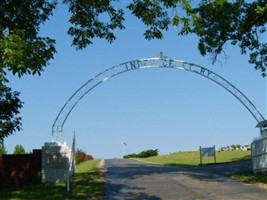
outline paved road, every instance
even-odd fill
[[[232,180],[225,177],[224,174],[230,174],[232,170],[236,171],[236,168],[230,167],[232,169],[227,171],[227,165],[219,165],[215,168],[211,166],[191,167],[184,167],[180,166],[170,167],[144,163],[126,159],[114,159],[110,160],[105,160],[106,178],[104,200],[124,200],[128,199],[139,200],[201,200],[251,200],[267,200],[267,190],[255,186],[247,185]],[[228,173],[222,173],[222,171],[226,171]]]

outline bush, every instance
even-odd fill
[[[150,157],[157,156],[159,151],[158,149],[152,150],[154,149],[149,149],[151,150],[146,150],[139,153],[140,154],[134,154],[136,153],[132,154],[129,154],[124,156],[124,158],[145,158]]]
[[[123,158],[137,158],[138,156],[138,154],[134,154],[136,153],[132,154],[129,154],[124,156]]]
[[[76,163],[79,164],[82,162],[89,160],[93,160],[94,159],[92,155],[87,155],[86,152],[80,149],[77,149],[76,152]]]
[[[23,146],[21,145],[16,145],[14,149],[13,155],[14,154],[26,154],[26,152]]]
[[[86,158],[84,159],[89,160],[94,160],[93,156],[91,155],[86,155]]]
[[[140,153],[139,154],[139,158],[144,158],[156,156],[158,155],[158,149],[153,150],[151,149],[149,150],[143,151]]]
[[[7,154],[7,151],[4,145],[0,144],[0,155]]]

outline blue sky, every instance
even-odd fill
[[[198,75],[179,70],[163,69],[145,69],[126,73],[113,78],[97,87],[84,97],[72,112],[66,122],[63,135],[66,142],[70,144],[75,130],[77,146],[97,158],[108,158],[121,157],[125,153],[137,153],[144,150],[157,148],[163,154],[184,150],[196,150],[200,145],[206,147],[214,145],[218,148],[226,145],[237,144],[250,144],[255,137],[259,136],[259,130],[255,127],[257,123],[253,117],[239,101],[228,92],[216,84]],[[227,59],[221,58],[221,63],[212,64],[209,57],[202,57],[197,50],[197,37],[191,35],[184,37],[177,36],[177,29],[174,28],[165,33],[165,39],[148,41],[143,38],[144,26],[132,16],[128,15],[126,21],[126,30],[116,32],[117,40],[111,44],[98,39],[94,40],[94,44],[81,51],[77,51],[71,45],[71,38],[67,35],[68,23],[68,14],[66,8],[60,5],[49,22],[44,25],[41,30],[41,35],[48,36],[56,39],[58,52],[40,77],[36,76],[26,76],[19,78],[9,75],[10,85],[13,89],[21,92],[20,96],[24,104],[21,114],[23,121],[23,131],[18,132],[6,139],[5,144],[9,153],[12,153],[16,144],[22,144],[27,151],[40,148],[46,142],[50,142],[52,138],[52,125],[61,108],[70,96],[84,83],[98,73],[110,67],[130,60],[158,56],[161,51],[170,58],[183,60],[203,66],[210,69],[228,80],[244,93],[255,105],[266,119],[266,80],[247,61],[247,56],[241,55],[239,49],[230,45],[226,46]]]

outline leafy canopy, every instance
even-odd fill
[[[228,44],[239,46],[241,54],[249,54],[249,61],[256,69],[261,70],[262,75],[266,76],[267,54],[266,33],[267,9],[267,2],[264,0],[247,1],[243,0],[201,0],[196,3],[190,0],[139,0],[127,1],[126,5],[119,0],[65,0],[61,1],[55,0],[23,0],[19,1],[13,0],[1,0],[0,6],[0,81],[6,80],[6,70],[10,71],[14,74],[21,76],[25,74],[40,74],[56,52],[55,44],[55,40],[51,38],[39,36],[40,25],[47,21],[56,7],[58,3],[68,4],[71,15],[69,20],[70,26],[67,33],[73,37],[72,45],[79,49],[85,48],[89,45],[93,44],[93,39],[98,38],[103,39],[111,43],[116,39],[115,30],[125,29],[124,23],[127,9],[133,15],[137,17],[147,28],[144,33],[145,39],[160,39],[164,38],[164,32],[169,30],[170,27],[178,27],[178,35],[196,34],[199,38],[198,49],[203,56],[211,54],[215,63],[218,55],[224,52],[225,46]]]
[[[127,9],[142,22],[147,28],[144,33],[144,37],[149,40],[152,39],[164,39],[164,32],[169,30],[172,26],[178,27],[178,35],[196,34],[199,38],[198,47],[200,54],[204,56],[208,54],[212,56],[213,63],[216,62],[218,55],[225,54],[225,48],[227,44],[238,45],[240,49],[241,54],[249,54],[249,63],[253,64],[256,69],[261,71],[262,76],[266,76],[267,56],[266,31],[267,13],[267,4],[266,0],[257,0],[248,2],[244,0],[202,0],[197,3],[189,0],[137,0],[129,1],[129,4],[123,8],[119,8],[120,4],[120,0],[101,0],[97,1],[89,0],[64,0],[63,2],[69,5],[69,10],[72,15],[69,21],[72,25],[69,29],[68,33],[73,37],[73,44],[78,49],[82,49],[91,44],[94,38],[99,38],[104,39],[111,43],[116,39],[114,29],[124,29],[124,13]]]
[[[0,3],[0,140],[2,141],[13,132],[21,130],[21,117],[18,117],[19,111],[22,106],[22,102],[20,101],[18,92],[14,92],[5,84],[9,81],[6,76],[6,72],[9,71],[19,76],[20,77],[25,74],[40,74],[47,65],[49,60],[53,58],[53,55],[56,51],[54,46],[55,42],[53,39],[46,37],[42,37],[38,36],[40,24],[44,23],[52,13],[52,11],[55,7],[56,3],[55,1],[38,0],[23,0],[19,1],[13,0],[2,0]]]
[[[197,15],[194,26],[190,32],[195,33],[200,37],[198,47],[200,52],[203,56],[210,52],[214,56],[212,61],[216,61],[217,56],[223,52],[224,52],[224,48],[228,43],[239,46],[242,54],[250,54],[249,63],[254,64],[255,69],[261,70],[263,76],[266,76],[267,56],[266,30],[267,14],[267,2],[263,0],[260,0],[249,3],[243,0],[230,1],[224,0],[206,0],[201,2],[197,8],[193,9],[193,13]]]
[[[12,92],[10,88],[0,84],[0,112],[0,141],[3,141],[5,137],[9,136],[10,135],[15,131],[17,131],[21,130],[21,117],[17,117],[16,115],[20,114],[19,110],[22,106],[22,103],[18,97],[20,93],[16,92]]]
[[[52,11],[55,7],[56,3],[45,0],[23,0],[19,1],[13,0],[2,0],[0,4],[0,78],[0,82],[7,81],[5,69],[20,77],[24,74],[40,74],[44,67],[47,66],[49,60],[53,58],[53,55],[56,51],[54,45],[56,40],[46,37],[40,37],[38,34],[40,28],[40,24],[44,23],[52,13]]]

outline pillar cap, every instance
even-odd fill
[[[267,128],[267,120],[262,120],[264,121],[259,122],[256,127],[259,128]]]

